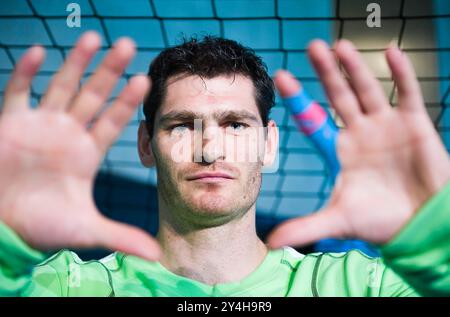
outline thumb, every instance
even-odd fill
[[[95,240],[97,245],[113,251],[117,251],[128,254],[140,257],[146,260],[152,261],[156,261],[160,258],[161,252],[158,242],[153,237],[143,230],[137,227],[105,218],[101,217],[93,227],[96,238]]]
[[[267,242],[269,246],[274,249],[284,246],[301,246],[310,244],[324,238],[338,238],[344,236],[344,222],[342,218],[338,213],[334,212],[330,208],[326,208],[310,215],[289,220],[284,222],[275,228],[269,235]]]

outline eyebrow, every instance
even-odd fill
[[[224,111],[218,111],[214,112],[212,116],[218,121],[226,121],[224,120],[232,121],[245,120],[252,121],[260,125],[260,121],[257,116],[250,112],[245,110],[226,110]],[[204,119],[206,115],[194,111],[186,110],[180,111],[171,111],[166,114],[162,115],[159,121],[159,125],[164,125],[174,121],[194,121],[194,119]]]

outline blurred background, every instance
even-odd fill
[[[47,58],[32,86],[33,107],[37,105],[50,79],[62,64],[65,57],[81,33],[94,29],[103,37],[103,48],[96,56],[85,74],[85,79],[92,73],[106,51],[119,36],[131,36],[137,44],[138,53],[114,91],[112,100],[133,74],[147,72],[150,62],[162,49],[180,43],[183,37],[195,36],[200,37],[211,34],[236,40],[252,48],[263,58],[271,75],[279,68],[289,69],[302,83],[311,96],[324,107],[329,108],[327,99],[306,55],[307,44],[314,38],[320,38],[331,44],[338,38],[346,38],[353,41],[383,86],[392,104],[396,106],[396,90],[382,52],[393,40],[412,58],[422,88],[428,111],[446,146],[450,151],[450,0],[192,0],[13,0],[0,2],[0,101],[8,78],[17,60],[30,45],[38,43],[47,48]],[[327,202],[331,189],[330,179],[324,162],[305,136],[298,132],[294,122],[278,98],[271,116],[280,128],[279,170],[275,173],[264,174],[262,190],[257,203],[257,227],[262,239],[274,225],[285,219],[310,213],[320,208]],[[156,171],[141,166],[137,151],[137,126],[143,116],[141,108],[105,157],[96,180],[95,199],[101,211],[111,218],[136,225],[155,234],[158,225],[156,185]],[[367,6],[371,3],[379,4],[381,9],[381,26],[372,28],[367,26]],[[78,4],[81,11],[81,26],[70,28],[66,22],[70,11],[65,11],[70,3]],[[99,258],[107,254],[104,250],[78,252],[83,259]],[[310,252],[308,246],[300,252]]]

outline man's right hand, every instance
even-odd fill
[[[52,250],[62,248],[86,248],[101,247],[134,255],[150,260],[157,260],[160,252],[157,242],[143,230],[107,219],[96,208],[93,198],[93,183],[98,168],[105,153],[130,119],[150,87],[148,77],[141,75],[133,77],[110,107],[100,115],[96,117],[135,52],[132,41],[125,38],[118,40],[95,72],[80,90],[78,86],[85,69],[100,46],[100,38],[96,33],[88,32],[82,36],[61,68],[52,80],[37,109],[30,109],[29,95],[31,82],[44,59],[44,49],[40,47],[30,48],[17,64],[5,91],[0,117],[0,220],[17,232],[30,246],[40,250]],[[95,118],[91,127],[86,127]]]

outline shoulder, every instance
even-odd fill
[[[75,252],[65,249],[63,249],[49,257],[44,261],[34,267],[33,274],[33,279],[37,285],[52,285],[59,288],[60,296],[109,296],[113,293],[113,289],[111,275],[107,267],[103,262],[103,259],[97,260],[83,261]]]
[[[294,296],[297,294],[303,294],[311,296],[369,296],[378,292],[378,288],[382,277],[385,270],[385,266],[381,258],[375,257],[371,257],[357,250],[353,250],[345,253],[312,253],[304,255],[291,248],[285,247],[283,257],[281,261],[292,268],[290,277],[291,283],[290,293]]]

